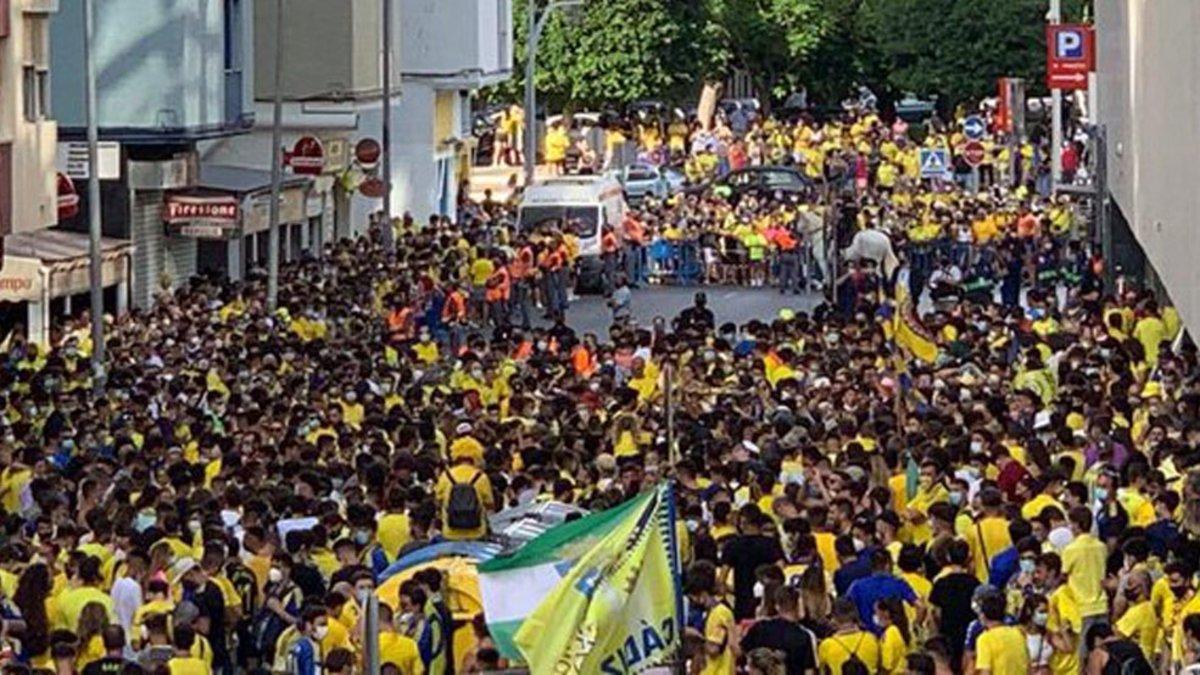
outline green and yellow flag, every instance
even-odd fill
[[[556,675],[633,674],[670,663],[679,653],[681,617],[672,489],[665,484],[613,509],[552,529],[511,556],[497,558],[479,567],[485,616],[502,646],[504,633],[511,631],[511,643],[534,673],[552,673]],[[590,518],[604,535],[594,539],[595,530],[580,526]],[[526,615],[521,608],[535,604]]]

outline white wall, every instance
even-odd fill
[[[1200,210],[1200,31],[1200,3],[1195,0],[1096,0],[1097,45],[1100,121],[1107,126],[1109,180],[1110,190],[1187,325],[1194,334],[1200,330],[1200,232],[1197,221]]]
[[[402,0],[399,4],[402,28],[402,68],[406,77],[414,75],[449,78],[461,73],[474,72],[484,75],[507,73],[512,69],[512,26],[511,0]]]

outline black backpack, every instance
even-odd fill
[[[1104,648],[1110,657],[1102,671],[1104,675],[1153,675],[1155,671],[1145,656],[1140,646],[1131,640],[1121,639],[1104,644]]]
[[[478,529],[482,524],[482,510],[480,500],[475,488],[476,482],[483,476],[483,472],[477,472],[469,482],[458,482],[448,470],[446,474],[451,483],[451,487],[447,507],[447,526],[452,529],[465,530]]]

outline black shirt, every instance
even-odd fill
[[[209,582],[204,584],[203,588],[191,592],[190,600],[196,605],[199,611],[199,616],[206,618],[209,623],[209,629],[205,635],[213,651],[213,662],[214,668],[230,664],[226,641],[225,608],[224,594],[215,583]]]
[[[735,598],[734,613],[738,621],[754,617],[756,606],[753,590],[756,582],[755,571],[761,565],[775,563],[783,558],[783,552],[777,539],[763,535],[738,535],[731,536],[723,545],[721,563],[733,569]]]
[[[959,663],[963,653],[968,626],[976,617],[971,605],[973,593],[980,583],[974,574],[963,572],[953,572],[934,582],[930,596],[930,603],[940,609],[939,632],[946,637],[952,658],[952,663]]]
[[[762,620],[755,623],[742,640],[741,647],[744,653],[757,648],[764,647],[784,653],[787,675],[802,675],[806,670],[817,671],[815,648],[816,638],[812,632],[793,621],[777,617]]]
[[[138,664],[119,657],[105,657],[87,665],[82,671],[82,675],[139,675],[145,671]]]

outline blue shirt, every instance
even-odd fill
[[[875,573],[859,579],[852,584],[846,596],[855,603],[862,623],[870,630],[878,635],[882,633],[882,628],[874,622],[874,609],[877,602],[886,598],[898,598],[912,605],[917,602],[916,594],[907,582],[890,574],[882,573]]]
[[[853,583],[858,580],[872,575],[869,559],[870,555],[870,548],[862,550],[855,560],[841,566],[834,574],[834,585],[838,596],[845,596]]]
[[[316,675],[317,671],[316,664],[316,650],[311,639],[305,636],[298,639],[294,642],[289,652],[291,663],[291,674],[296,675]]]
[[[1012,546],[995,555],[992,559],[989,571],[989,585],[999,589],[1005,588],[1012,577],[1018,572],[1020,565],[1020,556],[1015,546]]]

